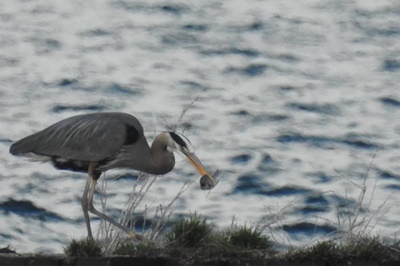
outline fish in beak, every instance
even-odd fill
[[[200,180],[200,186],[202,190],[210,190],[216,186],[218,182],[215,176],[219,174],[219,171],[217,170],[214,175],[209,174],[209,173],[205,168],[204,166],[195,154],[187,149],[182,147],[180,150],[186,157],[186,158],[193,166],[202,176]]]

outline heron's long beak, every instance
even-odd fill
[[[186,149],[182,148],[184,149],[180,149],[182,153],[186,156],[187,159],[202,176],[207,176],[212,183],[213,184],[215,185],[217,182],[214,177],[210,174],[208,172],[205,168],[204,166],[195,154]]]

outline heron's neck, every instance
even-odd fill
[[[164,140],[160,137],[158,136],[153,142],[151,146],[152,164],[146,172],[150,173],[151,174],[162,175],[167,173],[171,171],[173,168],[175,164],[175,160],[174,156],[172,152],[166,149],[166,145]]]

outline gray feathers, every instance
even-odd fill
[[[143,134],[143,128],[137,119],[129,114],[121,113],[94,113],[71,117],[61,121],[39,132],[22,139],[13,144],[10,148],[10,153],[14,155],[21,155],[29,153],[40,155],[83,161],[99,161],[116,156],[124,145],[133,145]]]

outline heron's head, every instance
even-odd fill
[[[171,139],[171,143],[168,145],[172,150],[177,152],[183,155],[193,166],[202,176],[200,183],[201,189],[206,190],[212,189],[217,183],[216,179],[210,174],[208,172],[197,156],[191,151],[191,145],[189,140],[185,137],[174,132],[167,132]]]

